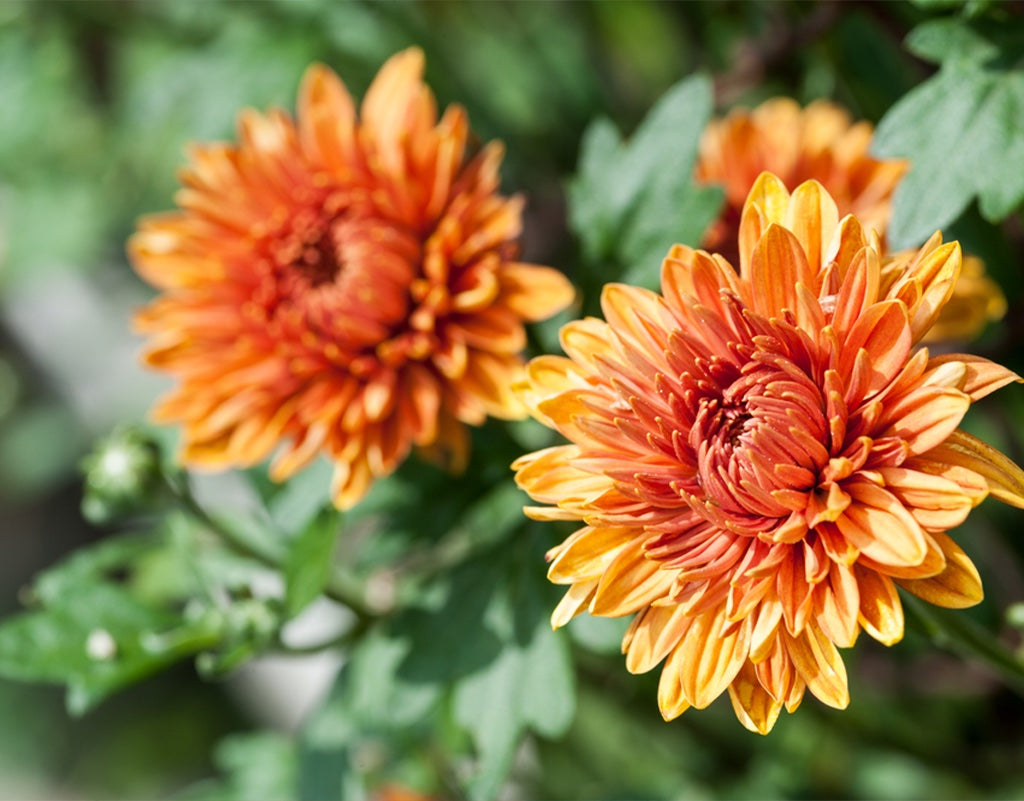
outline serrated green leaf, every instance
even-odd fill
[[[927,21],[914,28],[908,35],[905,43],[908,50],[919,57],[934,63],[944,63],[983,64],[996,56],[1000,49],[978,31],[957,19],[946,18]]]
[[[520,564],[492,594],[486,613],[487,626],[503,645],[493,660],[459,680],[453,692],[453,716],[468,731],[476,748],[478,761],[467,785],[472,798],[494,798],[510,766],[522,735],[529,729],[550,738],[563,734],[571,724],[575,709],[575,684],[566,636],[551,631],[545,599],[549,594],[542,578],[529,564]]]
[[[912,168],[895,192],[893,217],[888,232],[891,246],[898,248],[917,246],[935,231],[951,224],[976,197],[983,215],[992,222],[998,222],[1024,201],[1024,171],[1008,169],[1007,165],[1022,163],[1024,156],[1024,72],[1017,70],[999,70],[957,66],[944,69],[895,104],[881,121],[875,135],[873,153],[884,158],[910,158]]]
[[[337,516],[332,512],[325,512],[310,522],[292,543],[284,566],[285,589],[285,613],[288,618],[294,617],[320,595],[326,586],[331,572],[332,555],[337,537]]]
[[[632,269],[632,275],[648,285],[672,243],[696,244],[705,227],[717,213],[721,195],[696,186],[692,176],[699,139],[712,110],[711,82],[703,75],[694,75],[675,85],[658,101],[628,142],[623,143],[613,124],[603,118],[593,122],[584,135],[577,176],[570,185],[570,221],[582,243],[585,256],[591,262],[611,261]],[[602,271],[601,281],[618,277]]]
[[[127,567],[158,548],[158,543],[153,539],[132,534],[108,538],[90,547],[78,550],[59,563],[40,574],[33,585],[33,596],[44,606],[61,604],[66,597],[84,588],[98,584],[111,574],[123,571]]]
[[[697,244],[704,232],[717,216],[724,198],[722,189],[714,186],[698,187],[677,185],[668,187],[654,187],[642,206],[634,224],[630,227],[623,244],[624,252],[631,254],[630,265],[622,279],[627,283],[652,289],[659,289],[662,262],[672,246],[677,243]]]

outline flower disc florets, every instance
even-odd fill
[[[903,636],[903,619],[896,584],[938,605],[965,606],[981,599],[980,577],[963,551],[945,534],[990,492],[1016,505],[1024,503],[1024,475],[1009,460],[957,428],[971,402],[1017,378],[1012,372],[979,357],[958,354],[935,357],[915,347],[948,298],[960,268],[960,248],[936,236],[915,253],[883,258],[877,239],[850,215],[839,221],[835,203],[816,181],[803,183],[791,194],[767,172],[756,183],[745,206],[739,236],[739,273],[719,256],[677,245],[664,262],[661,294],[619,285],[608,286],[601,300],[606,322],[590,318],[563,327],[562,342],[568,357],[535,358],[520,389],[536,417],[565,435],[571,443],[524,456],[515,463],[519,485],[544,506],[527,510],[536,518],[580,520],[586,525],[550,552],[550,580],[571,586],[552,619],[559,626],[584,609],[596,615],[636,615],[623,643],[628,669],[645,672],[665,659],[658,700],[666,719],[708,704],[727,689],[739,719],[752,730],[769,731],[783,706],[795,710],[806,689],[837,708],[849,703],[845,671],[837,648],[852,646],[861,629],[887,645]]]

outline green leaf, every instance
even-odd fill
[[[966,65],[983,64],[998,55],[999,48],[979,32],[956,19],[946,18],[927,21],[917,26],[908,34],[905,43],[908,50],[923,59],[939,64],[950,64],[958,62]]]
[[[890,243],[896,248],[917,246],[933,233],[951,224],[976,197],[983,216],[991,222],[999,222],[1024,202],[1024,171],[1006,168],[1024,162],[1024,70],[992,63],[993,54],[999,51],[995,37],[984,38],[976,31],[944,21],[942,25],[931,23],[912,32],[909,42],[920,53],[944,58],[941,71],[902,98],[882,119],[875,134],[873,153],[884,158],[910,158],[912,168],[895,192],[893,217],[889,229]]]
[[[438,682],[425,682],[409,678],[400,668],[404,661],[415,654],[412,643],[404,634],[389,625],[371,630],[348,654],[348,660],[338,675],[327,699],[306,725],[303,735],[304,742],[317,749],[328,749],[350,744],[367,735],[381,732],[411,730],[424,724],[439,699],[441,688]]]
[[[656,287],[660,262],[674,242],[697,244],[702,233],[718,212],[722,197],[718,191],[694,185],[693,170],[699,139],[712,110],[711,80],[699,74],[679,82],[658,101],[629,141],[624,143],[612,123],[604,119],[596,120],[584,134],[577,176],[570,185],[570,221],[582,244],[585,257],[591,262],[613,261],[621,267],[630,267],[629,279]],[[604,270],[602,280],[613,278]]]
[[[62,604],[70,594],[101,582],[109,576],[124,572],[131,565],[158,548],[158,543],[153,539],[132,534],[108,538],[90,547],[78,550],[53,567],[43,572],[37,577],[32,590],[33,597],[45,606]]]
[[[488,626],[503,643],[495,659],[463,678],[456,684],[453,697],[453,713],[456,721],[470,733],[479,759],[468,785],[471,798],[484,799],[496,797],[501,784],[510,767],[522,735],[529,729],[545,736],[558,737],[568,729],[575,711],[575,685],[567,637],[551,630],[544,601],[550,594],[538,570],[527,564],[519,566],[493,594],[486,613]]]
[[[307,525],[293,542],[284,567],[285,589],[285,613],[288,618],[294,617],[322,593],[328,582],[332,565],[332,554],[336,543],[338,516],[329,511],[320,515]]]
[[[230,736],[219,743],[214,754],[214,762],[223,775],[223,779],[197,785],[177,797],[183,801],[249,801],[254,798],[268,801],[297,801],[297,758],[295,744],[286,735],[270,732],[257,732]]]
[[[46,609],[12,616],[0,624],[0,675],[20,680],[65,683],[68,688],[68,708],[74,715],[83,713],[114,691],[215,643],[219,634],[208,617],[186,622],[171,613],[145,605],[121,588],[104,584],[69,584],[55,605]]]
[[[331,476],[333,469],[327,459],[319,459],[312,464],[289,479],[266,505],[272,521],[283,531],[289,533],[302,531],[322,509],[331,508],[330,497]]]

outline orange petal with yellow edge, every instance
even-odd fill
[[[946,569],[938,575],[923,579],[896,579],[897,583],[906,590],[930,603],[947,608],[966,608],[980,603],[984,595],[980,577],[974,564],[959,546],[947,535],[940,532],[933,532],[931,536],[938,542],[946,558]]]

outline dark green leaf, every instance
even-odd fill
[[[337,535],[337,516],[331,512],[325,512],[309,523],[293,542],[284,568],[285,588],[285,613],[287,617],[294,617],[321,594],[328,582],[332,565],[332,556]]]

